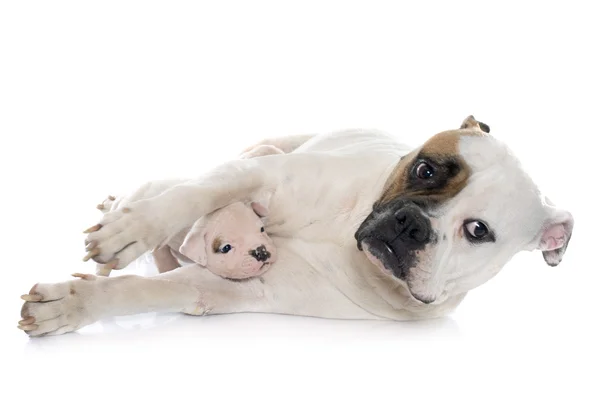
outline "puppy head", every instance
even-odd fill
[[[263,274],[277,258],[276,249],[270,237],[265,233],[263,219],[268,213],[267,209],[262,205],[254,202],[249,206],[241,202],[237,202],[216,211],[196,221],[186,237],[180,249],[181,253],[201,265],[206,267],[212,272],[222,277],[232,279],[245,279]]]
[[[389,180],[382,195],[355,234],[359,247],[375,265],[396,281],[407,287],[414,298],[424,303],[441,303],[449,297],[469,291],[490,279],[520,250],[540,249],[547,264],[554,266],[561,262],[573,230],[573,217],[569,213],[550,204],[523,169],[517,159],[506,146],[489,135],[489,127],[469,116],[458,129],[439,133],[400,161]]]

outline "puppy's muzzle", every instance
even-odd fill
[[[264,245],[262,245],[251,251],[248,253],[258,261],[261,262],[265,262],[271,257],[271,253],[268,251]]]

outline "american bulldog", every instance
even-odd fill
[[[155,196],[127,204],[105,215],[100,222],[86,231],[88,248],[94,250],[92,259],[115,269],[123,268],[139,256],[169,242],[170,238],[202,216],[234,202],[260,200],[271,210],[266,230],[278,248],[278,261],[264,275],[240,282],[227,280],[192,264],[152,277],[126,275],[108,278],[85,274],[75,274],[79,279],[53,284],[36,284],[24,298],[19,327],[31,336],[54,335],[74,331],[103,317],[154,311],[170,311],[198,315],[214,313],[255,312],[294,314],[327,318],[400,320],[439,317],[459,305],[468,291],[491,279],[518,251],[539,249],[546,263],[552,266],[559,264],[568,245],[574,222],[571,214],[552,205],[525,172],[516,158],[504,144],[488,134],[489,127],[469,116],[458,129],[438,133],[418,148],[407,147],[382,132],[358,130],[303,137],[282,154],[230,161],[193,180],[180,183]],[[268,145],[289,140],[275,139],[261,145]]]

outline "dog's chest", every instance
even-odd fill
[[[331,168],[332,173],[324,169],[318,173],[310,173],[280,187],[273,196],[271,214],[268,218],[266,228],[268,233],[276,236],[300,238],[309,241],[327,241],[339,244],[346,244],[349,238],[353,240],[354,232],[369,213],[375,200],[381,192],[384,183],[386,168],[383,163],[380,168],[381,175],[372,175],[370,171],[366,171],[349,163],[347,168],[340,170],[338,166]]]

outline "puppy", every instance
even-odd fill
[[[191,228],[180,232],[165,244],[152,250],[152,256],[160,274],[181,267],[181,263],[187,264],[195,262],[224,278],[240,280],[263,274],[276,259],[276,250],[271,238],[265,233],[262,219],[267,216],[268,209],[259,202],[252,202],[249,206],[240,202],[236,202],[197,220]],[[96,207],[102,212],[106,213],[117,210],[122,204],[156,196],[179,182],[178,180],[153,181],[126,197],[120,198],[111,195]],[[298,140],[305,141],[306,136],[294,136],[284,142],[273,141],[278,145],[271,144],[267,141],[245,149],[239,158],[246,159],[289,152],[295,148]],[[97,265],[96,274],[107,277],[114,268],[104,265]]]

